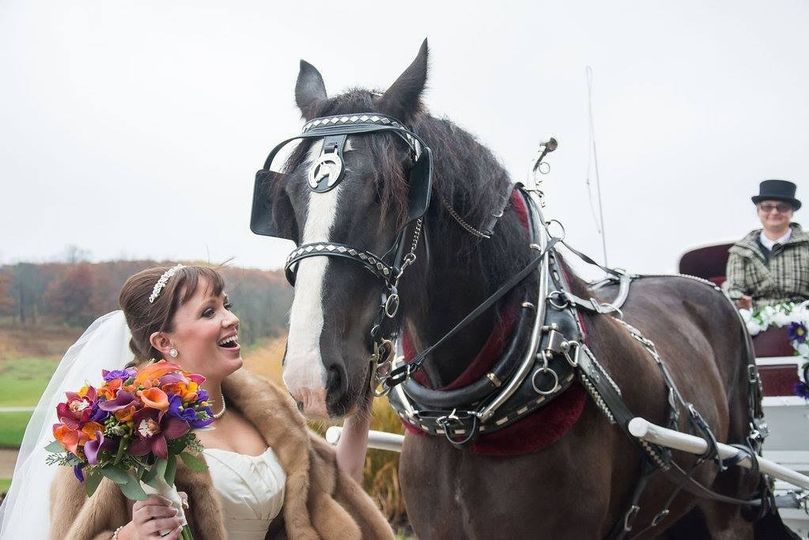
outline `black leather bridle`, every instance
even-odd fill
[[[343,151],[349,136],[379,133],[391,133],[398,136],[408,145],[413,163],[408,172],[409,184],[408,212],[406,222],[399,230],[393,245],[386,253],[394,253],[391,263],[384,261],[387,255],[382,256],[347,245],[325,241],[299,245],[288,257],[285,266],[286,278],[294,287],[298,263],[303,259],[316,256],[340,257],[359,264],[374,275],[384,285],[378,314],[370,332],[376,355],[384,341],[382,327],[386,319],[395,319],[400,303],[398,284],[406,268],[415,262],[418,243],[422,230],[422,219],[429,206],[432,188],[432,151],[422,139],[399,120],[385,115],[370,112],[321,117],[310,120],[304,125],[301,134],[289,138],[276,145],[265,160],[264,166],[256,175],[250,227],[254,233],[269,236],[282,236],[272,214],[272,207],[265,196],[268,186],[277,178],[271,167],[278,151],[293,140],[323,139],[323,149],[308,175],[309,187],[313,192],[324,193],[336,187],[343,178]],[[386,338],[392,338],[397,325],[391,325]],[[412,229],[412,236],[407,235]]]

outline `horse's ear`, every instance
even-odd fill
[[[327,99],[327,95],[323,79],[319,72],[315,67],[304,60],[300,60],[300,69],[296,84],[295,92],[296,102],[303,115],[304,119],[308,120],[314,117],[314,112],[318,104]]]
[[[426,83],[428,68],[428,43],[426,37],[416,57],[410,65],[388,89],[380,99],[379,104],[379,111],[406,122],[414,116],[421,109],[420,98]]]

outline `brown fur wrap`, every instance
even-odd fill
[[[282,514],[284,528],[272,525],[266,538],[314,539],[393,539],[392,530],[371,499],[354,480],[338,470],[334,449],[307,428],[305,421],[287,392],[266,380],[242,369],[228,377],[223,384],[223,392],[230,406],[237,409],[257,428],[274,452],[287,476]],[[51,488],[51,539],[99,540],[111,538],[114,530],[130,520],[130,505],[115,484],[107,479],[103,479],[92,498],[87,498],[82,484],[77,481],[68,467],[61,467]],[[227,539],[222,512],[208,472],[192,472],[179,462],[175,485],[189,496],[190,509],[186,513],[195,540]]]

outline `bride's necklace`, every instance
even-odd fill
[[[226,404],[224,400],[223,401],[222,410],[217,413],[213,413],[213,417],[214,419],[218,419],[222,417],[225,414],[226,410]]]

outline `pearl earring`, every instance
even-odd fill
[[[179,354],[178,350],[174,347],[172,347],[169,352],[169,355],[173,358],[177,358]]]

